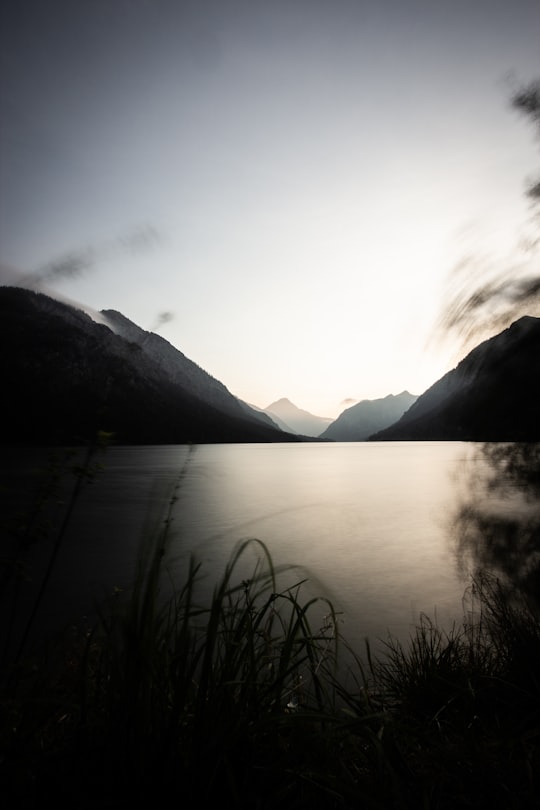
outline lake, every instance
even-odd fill
[[[480,445],[448,442],[314,443],[125,447],[111,447],[99,460],[104,467],[82,491],[67,532],[42,612],[42,621],[50,627],[92,610],[95,600],[130,584],[141,543],[162,525],[173,494],[170,566],[172,578],[181,578],[190,551],[203,563],[208,592],[223,569],[235,544],[246,538],[257,538],[267,546],[276,565],[292,566],[282,581],[287,585],[306,579],[301,591],[305,597],[326,596],[341,613],[343,634],[357,647],[364,638],[407,637],[423,611],[445,628],[463,618],[463,593],[468,583],[455,538],[454,519],[469,486],[471,466],[481,469]],[[1,470],[4,483],[4,508],[23,507],[16,493],[29,489],[46,457],[45,451],[13,450],[5,454]],[[29,575],[35,579],[51,547],[44,541],[29,550]],[[250,577],[255,557],[247,556],[238,578]]]

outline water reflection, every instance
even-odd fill
[[[456,514],[453,527],[458,564],[463,575],[477,576],[486,570],[498,577],[505,588],[524,597],[540,611],[540,443],[487,443],[479,446],[479,453],[472,468],[465,478],[466,488]]]
[[[108,449],[102,472],[78,499],[41,613],[42,624],[54,628],[72,617],[93,615],[95,605],[119,589],[130,589],[142,544],[161,527],[169,501],[181,474],[181,485],[175,497],[169,565],[170,576],[184,582],[186,561],[193,552],[206,578],[200,585],[211,593],[238,541],[255,537],[267,546],[277,567],[286,566],[285,586],[306,578],[304,597],[328,596],[343,619],[343,632],[356,649],[363,648],[364,638],[386,638],[388,632],[405,640],[423,612],[435,617],[440,626],[449,627],[461,618],[464,581],[457,574],[452,548],[448,546],[446,515],[455,511],[456,489],[448,474],[460,466],[461,457],[475,453],[475,447],[453,442],[391,442],[383,443],[330,443],[132,447],[114,447]],[[30,461],[24,452],[5,466],[6,480],[14,482],[14,469],[27,470]],[[39,583],[40,560],[28,559],[28,575]],[[241,579],[252,576],[252,560],[246,555],[246,571],[237,571]]]

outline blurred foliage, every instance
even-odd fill
[[[526,194],[533,204],[533,219],[532,228],[520,241],[520,250],[516,247],[515,256],[505,262],[505,267],[501,270],[500,263],[474,254],[466,257],[453,269],[438,326],[438,333],[444,338],[449,334],[456,335],[462,340],[465,347],[470,347],[472,341],[492,334],[505,328],[522,316],[540,314],[540,276],[536,269],[530,270],[526,262],[522,268],[523,250],[531,257],[539,247],[540,241],[540,178],[528,180]],[[524,116],[533,126],[540,144],[540,79],[535,79],[513,90],[510,100],[512,107]]]
[[[475,574],[487,570],[499,576],[508,591],[528,600],[540,610],[540,445],[536,443],[487,443],[479,446],[479,456],[472,469],[467,471],[465,479],[466,494],[455,517],[454,526],[457,557],[462,571]]]

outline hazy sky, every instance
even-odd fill
[[[419,394],[456,363],[455,347],[429,342],[454,266],[465,259],[471,275],[477,267],[525,269],[531,257],[515,249],[531,214],[523,191],[538,162],[538,145],[528,124],[509,106],[513,89],[540,75],[540,6],[537,0],[271,0],[192,0],[2,0],[0,255],[4,280],[25,283],[36,273],[50,289],[96,309],[115,308],[146,329],[158,328],[163,336],[244,400],[263,407],[282,395],[317,415],[336,416],[344,399],[376,398],[405,389]]]

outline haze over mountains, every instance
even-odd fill
[[[0,370],[4,387],[4,444],[34,444],[85,443],[99,430],[113,432],[118,443],[133,444],[244,442],[403,440],[539,441],[540,318],[523,317],[508,329],[474,349],[460,364],[418,397],[406,391],[377,400],[365,400],[344,411],[335,421],[304,411],[283,397],[263,410],[247,405],[159,335],[143,330],[120,313],[109,309],[100,313],[100,324],[77,308],[24,288],[0,287],[0,336],[2,347]]]

